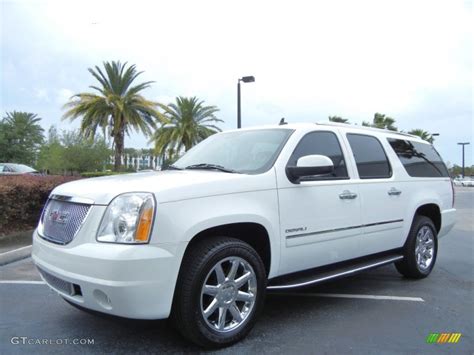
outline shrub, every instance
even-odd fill
[[[0,176],[0,235],[4,235],[14,231],[24,230],[35,227],[39,219],[43,207],[51,191],[57,186],[66,182],[78,179],[78,177],[17,175],[19,176]]]
[[[108,176],[127,173],[128,172],[123,172],[105,171],[100,171],[96,172],[87,172],[81,173],[81,176],[85,178],[100,177],[104,176]]]

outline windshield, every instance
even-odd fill
[[[262,129],[258,130],[246,130],[217,134],[208,138],[190,150],[172,166],[180,169],[199,164],[210,164],[219,166],[239,173],[256,174],[262,173],[270,169],[293,130],[289,129]]]

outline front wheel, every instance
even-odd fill
[[[177,283],[172,313],[172,318],[178,330],[187,338],[201,346],[210,347],[221,347],[233,344],[246,336],[253,326],[262,308],[266,289],[266,275],[263,263],[256,251],[248,244],[236,239],[223,237],[206,239],[191,246],[191,250],[185,254]]]
[[[437,231],[431,219],[425,216],[416,215],[414,220],[404,247],[404,258],[400,261],[395,263],[397,270],[406,277],[411,278],[418,279],[427,277],[434,267],[437,255],[438,242],[437,239]]]

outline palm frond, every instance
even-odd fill
[[[65,111],[62,118],[73,120],[81,118],[81,131],[84,136],[93,136],[99,128],[105,133],[107,130],[114,140],[116,150],[118,140],[122,140],[125,134],[130,134],[131,130],[143,133],[150,137],[156,128],[156,123],[167,122],[168,118],[157,109],[161,107],[160,104],[146,99],[141,95],[142,91],[149,87],[154,82],[148,81],[133,85],[138,76],[143,73],[136,70],[136,66],[117,61],[103,62],[103,69],[97,66],[87,69],[100,85],[93,85],[89,87],[97,92],[93,93],[80,93],[73,96],[63,107]]]
[[[220,131],[218,127],[212,123],[224,122],[214,115],[220,110],[215,106],[204,106],[204,101],[200,100],[196,97],[184,97],[180,96],[175,98],[175,102],[167,105],[158,105],[163,111],[165,119],[162,124],[151,137],[150,142],[154,142],[156,152],[163,154],[170,150],[177,152],[187,150],[209,136]]]

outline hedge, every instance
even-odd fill
[[[99,171],[97,172],[85,172],[81,173],[81,176],[86,178],[97,177],[108,176],[120,174],[126,174],[130,172],[123,172],[105,171]]]
[[[66,182],[78,179],[78,177],[64,176],[43,176],[20,175],[16,176],[0,176],[0,236],[8,234],[15,231],[19,231],[34,228],[37,224],[43,207],[51,191],[57,186]]]

